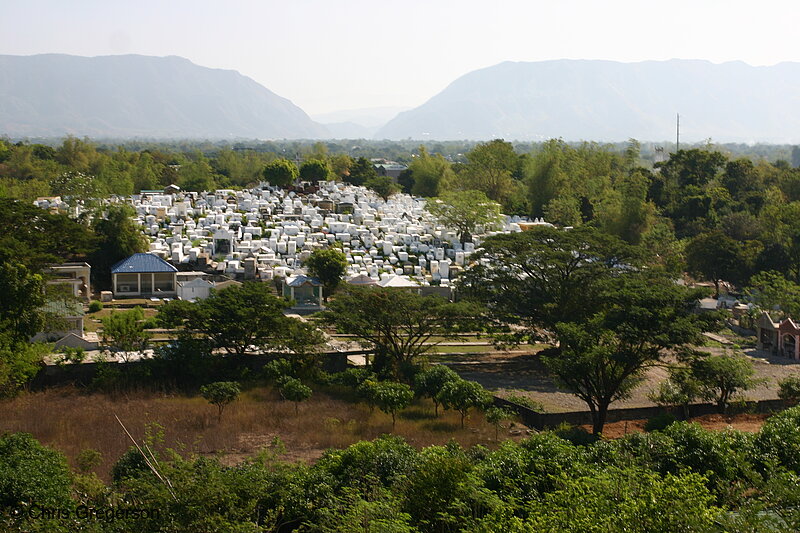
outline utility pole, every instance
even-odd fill
[[[680,116],[678,112],[677,117],[676,138],[676,152],[679,151],[680,147]]]

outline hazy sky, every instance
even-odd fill
[[[800,5],[795,1],[671,0],[667,1],[533,0],[524,1],[426,0],[305,0],[264,1],[144,0],[0,0],[0,54],[64,53],[89,56],[132,53],[161,56],[178,54],[202,66],[237,70],[297,104],[310,114],[377,106],[415,106],[421,104],[462,74],[507,60],[530,61],[565,58],[604,59],[627,61],[679,58],[706,59],[715,62],[741,60],[753,65],[769,65],[783,61],[800,61],[800,46],[797,39]]]

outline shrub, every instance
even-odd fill
[[[450,382],[457,381],[461,379],[458,374],[448,367],[443,365],[434,365],[429,368],[424,370],[416,375],[414,381],[414,391],[418,396],[431,398],[435,407],[435,415],[438,416],[439,402],[437,396],[445,384]]]
[[[66,508],[70,501],[71,474],[65,458],[61,453],[41,445],[33,436],[25,433],[11,433],[0,436],[0,509],[16,509],[23,505],[35,504],[42,507]]]
[[[98,312],[103,309],[104,305],[101,301],[94,300],[89,303],[88,309],[89,313],[94,313]]]
[[[236,400],[240,393],[239,385],[235,382],[216,382],[200,387],[200,394],[210,403],[218,407],[218,420],[220,419],[226,406]]]
[[[538,413],[544,413],[545,409],[543,404],[521,393],[515,392],[511,392],[503,396],[504,399],[515,404],[522,406]]]
[[[598,440],[598,436],[581,427],[564,422],[563,422],[553,430],[554,434],[563,439],[570,442],[575,445],[580,446],[590,445]]]
[[[794,374],[787,377],[779,381],[779,388],[778,395],[780,399],[796,404],[800,399],[800,375]]]
[[[651,432],[652,431],[659,431],[663,430],[667,427],[673,423],[677,421],[676,417],[669,413],[662,413],[651,418],[647,421],[644,427],[645,431]]]
[[[306,400],[312,396],[312,389],[302,383],[299,379],[293,378],[284,378],[280,385],[280,394],[286,399],[295,403],[295,411],[297,414],[299,403]]]

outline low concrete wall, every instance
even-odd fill
[[[540,430],[556,427],[563,423],[574,425],[591,425],[591,413],[587,411],[579,411],[556,413],[539,413],[528,408],[499,397],[494,397],[494,404],[501,407],[507,407],[517,412],[524,424],[529,427]],[[607,417],[607,422],[648,419],[661,414],[670,413],[682,419],[682,410],[654,406],[652,407],[609,409]],[[780,411],[788,407],[785,401],[777,399],[747,402],[741,409],[734,405],[729,407],[729,413],[742,412],[770,413]],[[689,405],[689,416],[693,417],[718,413],[717,405],[708,403]]]

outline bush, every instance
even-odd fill
[[[676,417],[669,413],[663,413],[650,418],[647,422],[644,427],[645,431],[650,432],[655,431],[659,431],[663,430],[673,423],[677,421]]]
[[[768,419],[755,439],[754,446],[763,466],[767,469],[771,466],[784,467],[800,473],[800,407],[793,407],[773,416]]]
[[[800,399],[800,375],[795,374],[787,377],[779,381],[779,388],[778,395],[780,399],[796,404]]]
[[[104,305],[101,301],[94,300],[89,303],[88,309],[89,313],[94,313],[98,312],[103,309]]]
[[[590,445],[598,440],[598,436],[581,427],[575,426],[565,422],[564,422],[553,430],[554,434],[563,439],[570,442],[575,445],[580,446]]]
[[[70,502],[71,476],[65,457],[61,453],[41,445],[33,436],[25,433],[11,433],[0,436],[0,509],[16,509],[23,505],[35,504],[42,507],[67,508]]]
[[[522,406],[538,413],[544,413],[545,409],[543,404],[523,394],[515,392],[511,392],[503,396],[504,399],[515,404]]]

